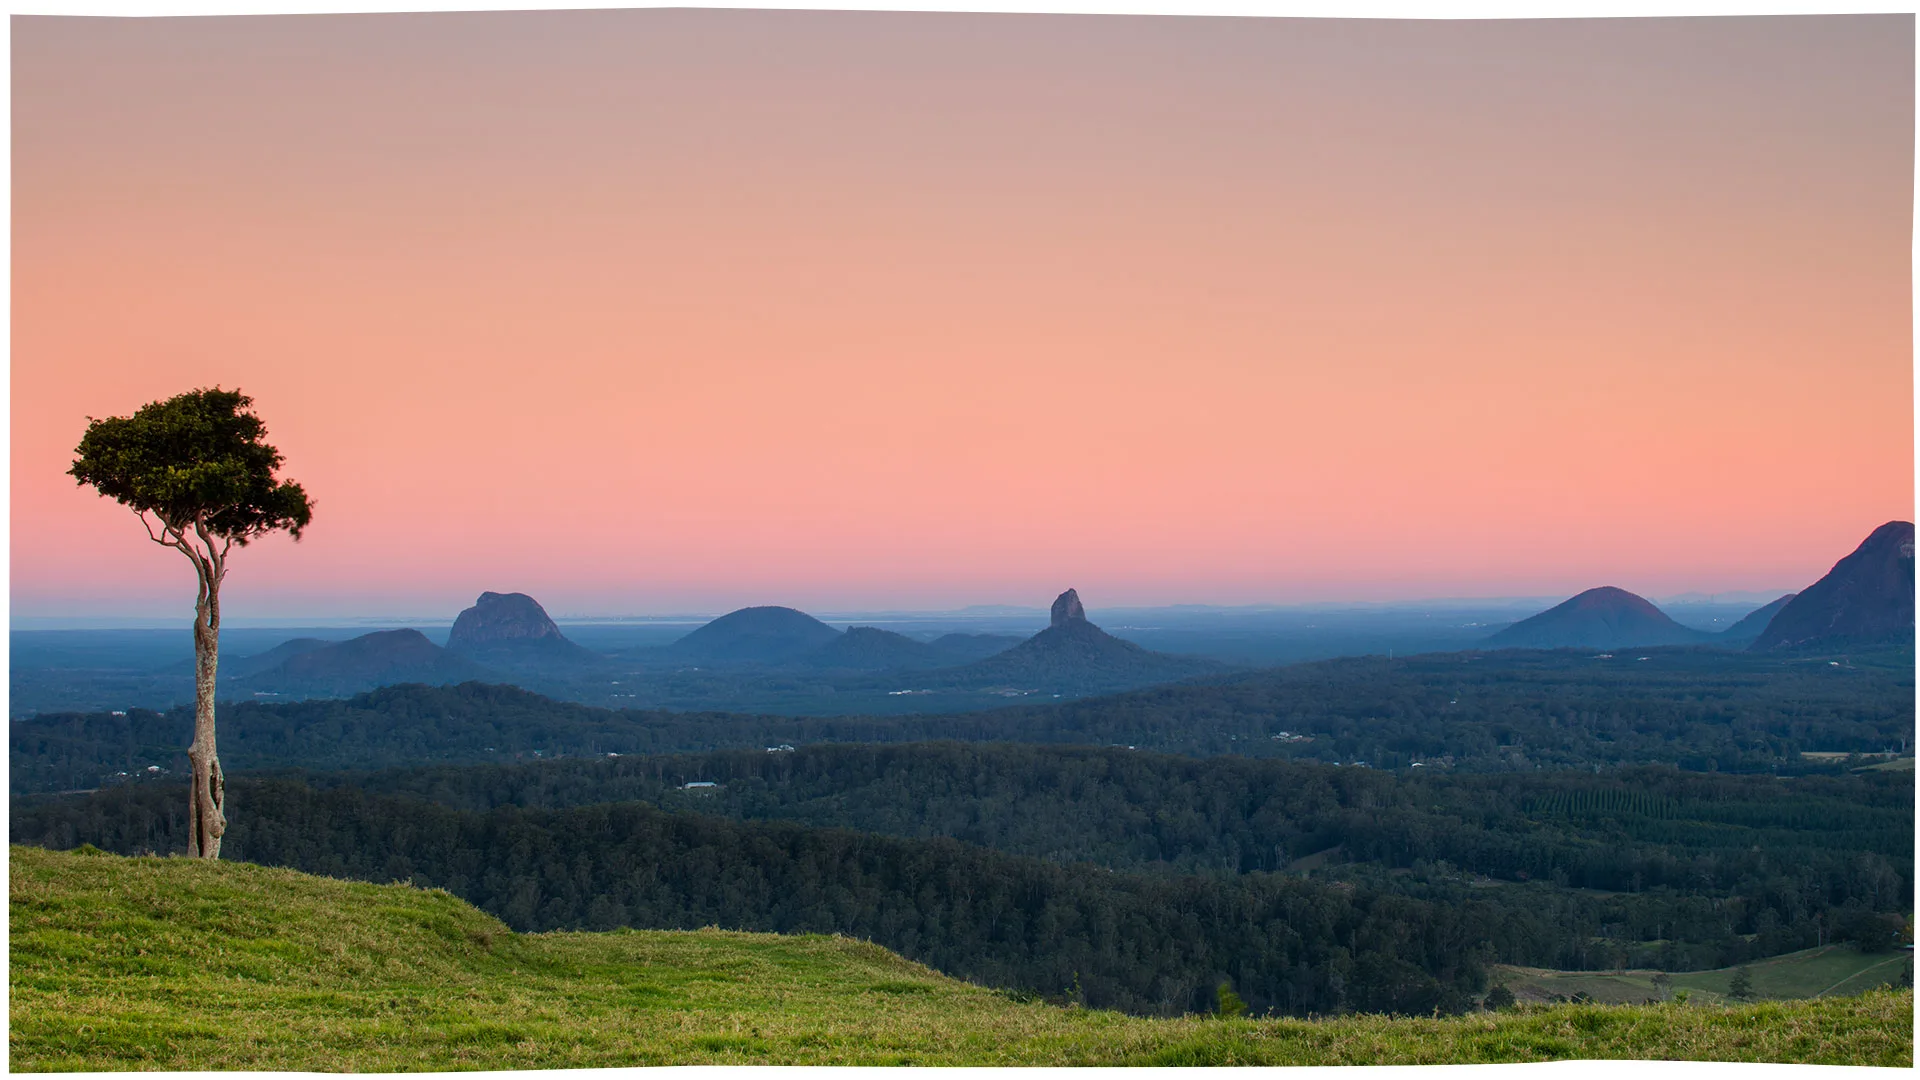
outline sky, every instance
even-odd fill
[[[1097,606],[1564,595],[1605,583],[1650,595],[1803,588],[1885,520],[1913,518],[1912,250],[1914,26],[1901,15],[1482,22],[673,10],[153,19],[14,18],[10,582],[13,618],[190,615],[191,569],[146,539],[133,515],[64,475],[86,422],[203,385],[244,389],[317,509],[304,540],[266,539],[236,555],[222,598],[229,617],[451,616],[483,590],[530,592],[557,614],[720,611],[763,602],[838,611],[1045,603],[1069,585]]]

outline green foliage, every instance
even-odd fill
[[[1233,989],[1231,982],[1222,982],[1215,988],[1216,1015],[1224,1019],[1230,1019],[1244,1016],[1248,1010],[1247,1004]]]
[[[1735,971],[1729,984],[1728,996],[1739,1001],[1751,1001],[1755,995],[1751,969],[1743,966]]]
[[[1837,919],[1834,930],[1834,940],[1850,942],[1864,952],[1882,952],[1893,948],[1902,941],[1907,932],[1909,914],[1856,909],[1843,912]]]
[[[1484,1003],[1486,1009],[1490,1011],[1506,1010],[1514,1008],[1516,1004],[1516,997],[1505,984],[1495,986],[1489,990]]]
[[[203,526],[211,535],[242,545],[268,532],[285,529],[297,539],[311,518],[311,505],[301,485],[273,477],[283,460],[277,449],[263,442],[265,424],[249,410],[251,399],[242,393],[215,388],[197,390],[144,406],[132,416],[90,420],[68,474],[141,514],[153,513],[166,528],[188,532]]]
[[[260,1070],[324,1072],[580,1068],[687,1064],[1244,1065],[1420,1064],[1589,1059],[1731,1060],[1910,1066],[1912,1058],[1912,991],[1726,1009],[1585,1006],[1436,1019],[1249,1020],[1224,1025],[1204,1018],[1146,1019],[1024,1002],[946,978],[867,943],[823,936],[784,937],[711,931],[513,934],[490,917],[437,891],[349,882],[230,862],[92,858],[15,847],[10,863],[10,1066],[16,1070]]]

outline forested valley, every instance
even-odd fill
[[[859,935],[964,978],[1007,989],[1154,1014],[1203,1009],[1224,980],[1257,1009],[1289,1013],[1458,1011],[1472,1003],[1493,963],[1588,969],[1639,965],[1674,970],[1718,967],[1837,940],[1890,948],[1903,930],[1912,897],[1912,773],[1874,772],[1798,777],[1742,776],[1647,768],[1462,775],[1233,758],[1198,759],[1122,749],[944,744],[861,746],[235,778],[227,850],[236,858],[346,877],[444,887],[523,929],[704,926]],[[183,799],[173,783],[150,781],[79,795],[15,798],[14,842],[165,853],[181,848]]]

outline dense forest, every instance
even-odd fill
[[[1785,779],[1648,771],[1433,777],[1272,761],[1197,760],[1127,751],[946,745],[862,747],[234,780],[227,848],[233,857],[341,876],[446,887],[522,929],[721,926],[774,931],[832,931],[870,938],[952,974],[1003,987],[1147,1013],[1199,1009],[1223,979],[1258,1008],[1302,1014],[1354,1010],[1424,1013],[1465,1008],[1495,961],[1551,967],[1718,967],[1838,939],[1884,948],[1900,934],[1912,897],[1911,773]],[[183,800],[173,783],[138,783],[84,795],[15,799],[11,837],[17,842],[166,853],[181,847]]]
[[[1353,657],[1062,703],[957,715],[800,717],[603,709],[551,700],[512,687],[466,684],[456,687],[395,686],[347,699],[278,704],[243,702],[223,707],[220,734],[223,762],[233,771],[294,767],[325,769],[685,752],[836,742],[993,741],[1127,746],[1179,753],[1355,763],[1394,769],[1437,766],[1482,772],[1660,763],[1698,771],[1787,773],[1814,770],[1799,755],[1808,751],[1869,753],[1911,749],[1914,723],[1912,655],[1811,661],[1754,657],[1708,649],[1675,648],[1596,656],[1565,651],[1438,654],[1402,660]],[[191,726],[190,711],[51,714],[11,721],[12,790],[30,792],[91,789],[140,772],[181,769]]]
[[[1324,864],[1375,863],[1395,869],[1445,862],[1465,872],[1509,881],[1548,880],[1583,888],[1636,892],[1660,888],[1749,891],[1782,872],[1844,877],[1854,857],[1867,854],[1893,875],[1888,897],[1911,893],[1913,773],[1887,772],[1790,778],[1682,772],[1669,767],[1463,775],[1434,770],[1401,773],[1245,758],[1195,758],[1125,750],[1005,744],[818,745],[787,752],[752,751],[311,775],[306,783],[420,797],[455,809],[483,811],[505,806],[558,809],[629,800],[738,819],[776,819],[911,837],[947,837],[1058,862],[1088,861],[1116,869],[1230,874],[1286,870],[1305,858]]]

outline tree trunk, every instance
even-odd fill
[[[194,737],[188,752],[192,768],[192,786],[190,790],[187,854],[191,857],[217,859],[226,825],[224,813],[224,779],[217,756],[215,736],[215,705],[219,622],[218,579],[203,572],[194,628],[196,659],[196,712]]]

